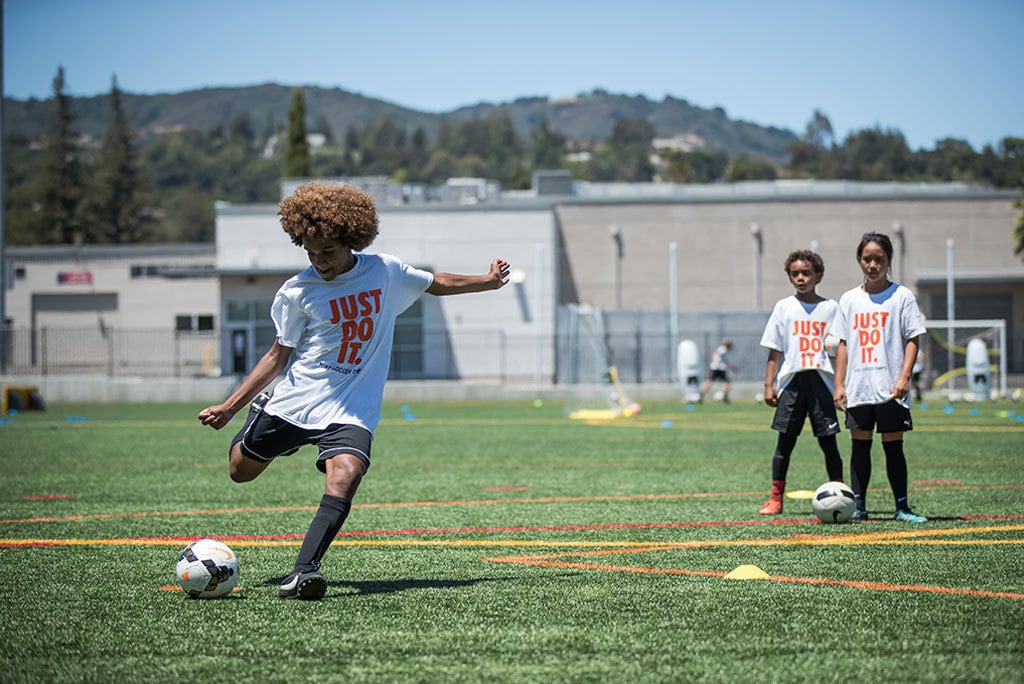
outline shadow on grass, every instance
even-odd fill
[[[325,598],[340,596],[386,594],[410,590],[431,589],[456,589],[486,582],[508,581],[515,578],[502,577],[480,578],[465,580],[443,579],[411,579],[384,581],[334,581],[328,582],[328,593]],[[288,577],[284,576],[277,579],[270,579],[262,583],[262,586],[278,586]],[[336,588],[348,588],[354,591],[339,593],[330,591]]]

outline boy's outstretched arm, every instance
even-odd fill
[[[247,404],[283,370],[289,361],[292,348],[282,346],[275,340],[269,349],[235,391],[221,404],[208,407],[200,411],[197,417],[204,424],[219,430],[226,425],[237,412]]]
[[[447,273],[435,273],[432,284],[427,288],[426,292],[433,295],[439,296],[479,292],[498,289],[504,286],[509,280],[510,264],[502,259],[495,259],[491,262],[489,272],[483,275],[466,275]]]

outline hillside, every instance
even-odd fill
[[[501,104],[481,103],[440,114],[421,112],[339,89],[303,87],[308,122],[327,121],[334,135],[341,138],[349,126],[360,128],[386,117],[410,131],[420,127],[433,137],[443,116],[454,122],[505,112],[522,137],[528,138],[545,118],[550,128],[563,132],[570,140],[599,141],[607,137],[618,118],[645,117],[654,127],[659,138],[688,134],[691,140],[699,140],[707,150],[785,160],[787,146],[797,138],[791,131],[730,119],[722,108],[705,109],[669,96],[659,103],[643,97],[612,94],[600,90],[557,101],[541,97],[525,97]],[[184,128],[203,130],[226,125],[235,114],[246,112],[257,134],[285,127],[293,86],[265,84],[255,86],[203,89],[171,94],[140,95],[123,92],[123,105],[126,116],[144,137]],[[5,133],[37,138],[46,124],[45,101],[5,99]],[[106,128],[107,96],[73,98],[77,129],[85,135],[100,136]]]

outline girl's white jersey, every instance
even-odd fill
[[[420,297],[434,280],[431,273],[411,267],[395,257],[384,254],[355,254],[356,262],[353,269],[326,282],[312,266],[286,281],[277,292],[270,311],[280,345],[294,348],[290,365],[264,408],[269,413],[306,429],[322,429],[332,424],[356,424],[372,432],[380,421],[383,390],[388,373],[396,318]]]
[[[831,359],[825,351],[824,337],[837,312],[837,302],[828,298],[814,304],[804,304],[794,295],[778,301],[774,307],[760,342],[761,346],[782,352],[782,360],[774,381],[776,392],[784,389],[795,374],[804,371],[817,371],[830,390],[834,390],[834,368]]]
[[[839,310],[833,329],[835,335],[846,342],[848,362],[845,383],[847,406],[853,406],[885,403],[893,398],[893,388],[901,374],[907,341],[927,331],[914,294],[907,288],[893,282],[884,292],[872,295],[859,286],[843,294],[839,303]],[[909,395],[899,402],[909,408]]]

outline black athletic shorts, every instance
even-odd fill
[[[710,379],[712,380],[729,381],[727,370],[719,369],[714,369],[710,371]]]
[[[243,456],[267,463],[279,456],[288,454],[307,444],[317,445],[319,451],[316,466],[321,472],[326,472],[326,460],[342,453],[348,453],[358,457],[369,469],[372,440],[372,434],[363,427],[350,424],[333,424],[323,429],[308,429],[297,426],[263,411],[258,411],[246,424],[233,439],[232,446],[240,441]]]
[[[869,431],[877,429],[877,433],[894,433],[912,431],[913,427],[910,409],[893,399],[881,404],[861,405],[847,408],[845,422],[847,429]]]
[[[805,421],[809,416],[814,436],[819,437],[837,434],[840,430],[839,423],[832,394],[818,372],[814,371],[802,371],[795,374],[779,394],[772,429],[785,434],[799,435]]]

